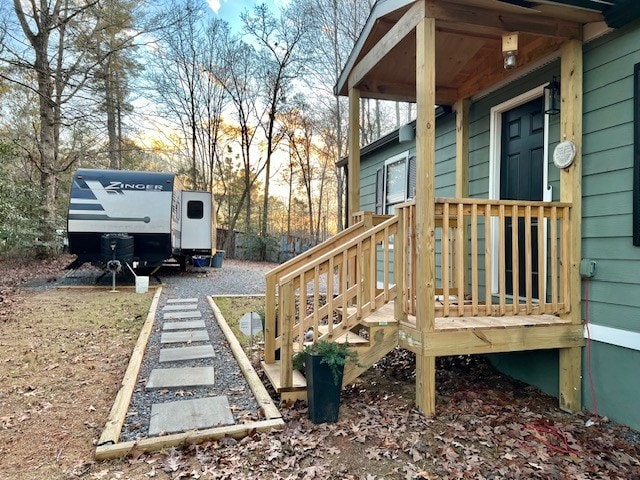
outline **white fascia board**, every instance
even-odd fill
[[[594,324],[589,324],[588,328],[590,333],[591,340],[609,344],[634,350],[640,351],[640,332],[636,332]],[[585,324],[584,333],[584,338],[589,338],[586,325]]]

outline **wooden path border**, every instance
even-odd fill
[[[132,395],[136,384],[138,375],[149,337],[152,331],[155,320],[157,307],[162,290],[162,287],[158,287],[154,295],[148,314],[130,358],[128,366],[122,381],[122,385],[117,395],[98,443],[96,451],[96,458],[98,454],[98,449],[103,446],[117,443],[126,416],[130,401]]]
[[[267,420],[277,419],[282,417],[277,407],[274,403],[241,346],[212,297],[208,295],[207,299],[213,311],[215,317],[229,344],[233,354],[237,361],[243,374],[249,385],[259,405],[262,409]]]
[[[99,461],[123,457],[129,454],[135,449],[136,452],[149,452],[185,444],[193,444],[228,437],[239,439],[257,431],[261,432],[283,427],[284,422],[278,409],[271,398],[211,296],[206,297],[214,313],[214,317],[224,334],[258,404],[261,408],[266,419],[249,423],[184,432],[134,441],[118,442],[120,433],[137,378],[146,345],[155,320],[157,306],[162,288],[159,286],[154,296],[148,315],[133,352],[123,381],[123,385],[117,396],[95,452],[95,459]]]

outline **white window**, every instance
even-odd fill
[[[376,179],[376,213],[393,214],[396,205],[404,202],[415,195],[415,156],[409,157],[409,152],[405,152],[388,158],[385,162],[384,167],[378,169]]]

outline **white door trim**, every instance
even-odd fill
[[[501,152],[502,118],[503,113],[544,95],[544,88],[548,82],[508,100],[491,108],[490,114],[489,177],[489,199],[500,199],[500,162]],[[551,187],[548,183],[548,160],[549,138],[549,121],[548,116],[544,114],[543,177],[543,201],[552,201],[552,192]],[[497,293],[499,276],[498,267],[498,242],[493,242],[493,249],[492,256],[493,260],[492,277],[492,293]],[[492,238],[497,238],[498,232],[498,226],[497,219],[492,219]],[[541,253],[546,257],[546,241]],[[546,287],[546,270],[544,275]],[[545,239],[546,237],[546,221],[545,223]]]

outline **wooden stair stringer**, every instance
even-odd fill
[[[396,321],[385,326],[371,326],[369,330],[369,346],[365,348],[361,348],[357,349],[358,356],[357,363],[349,362],[345,365],[345,369],[343,379],[343,386],[352,382],[359,376],[370,368],[398,345],[398,325]]]

